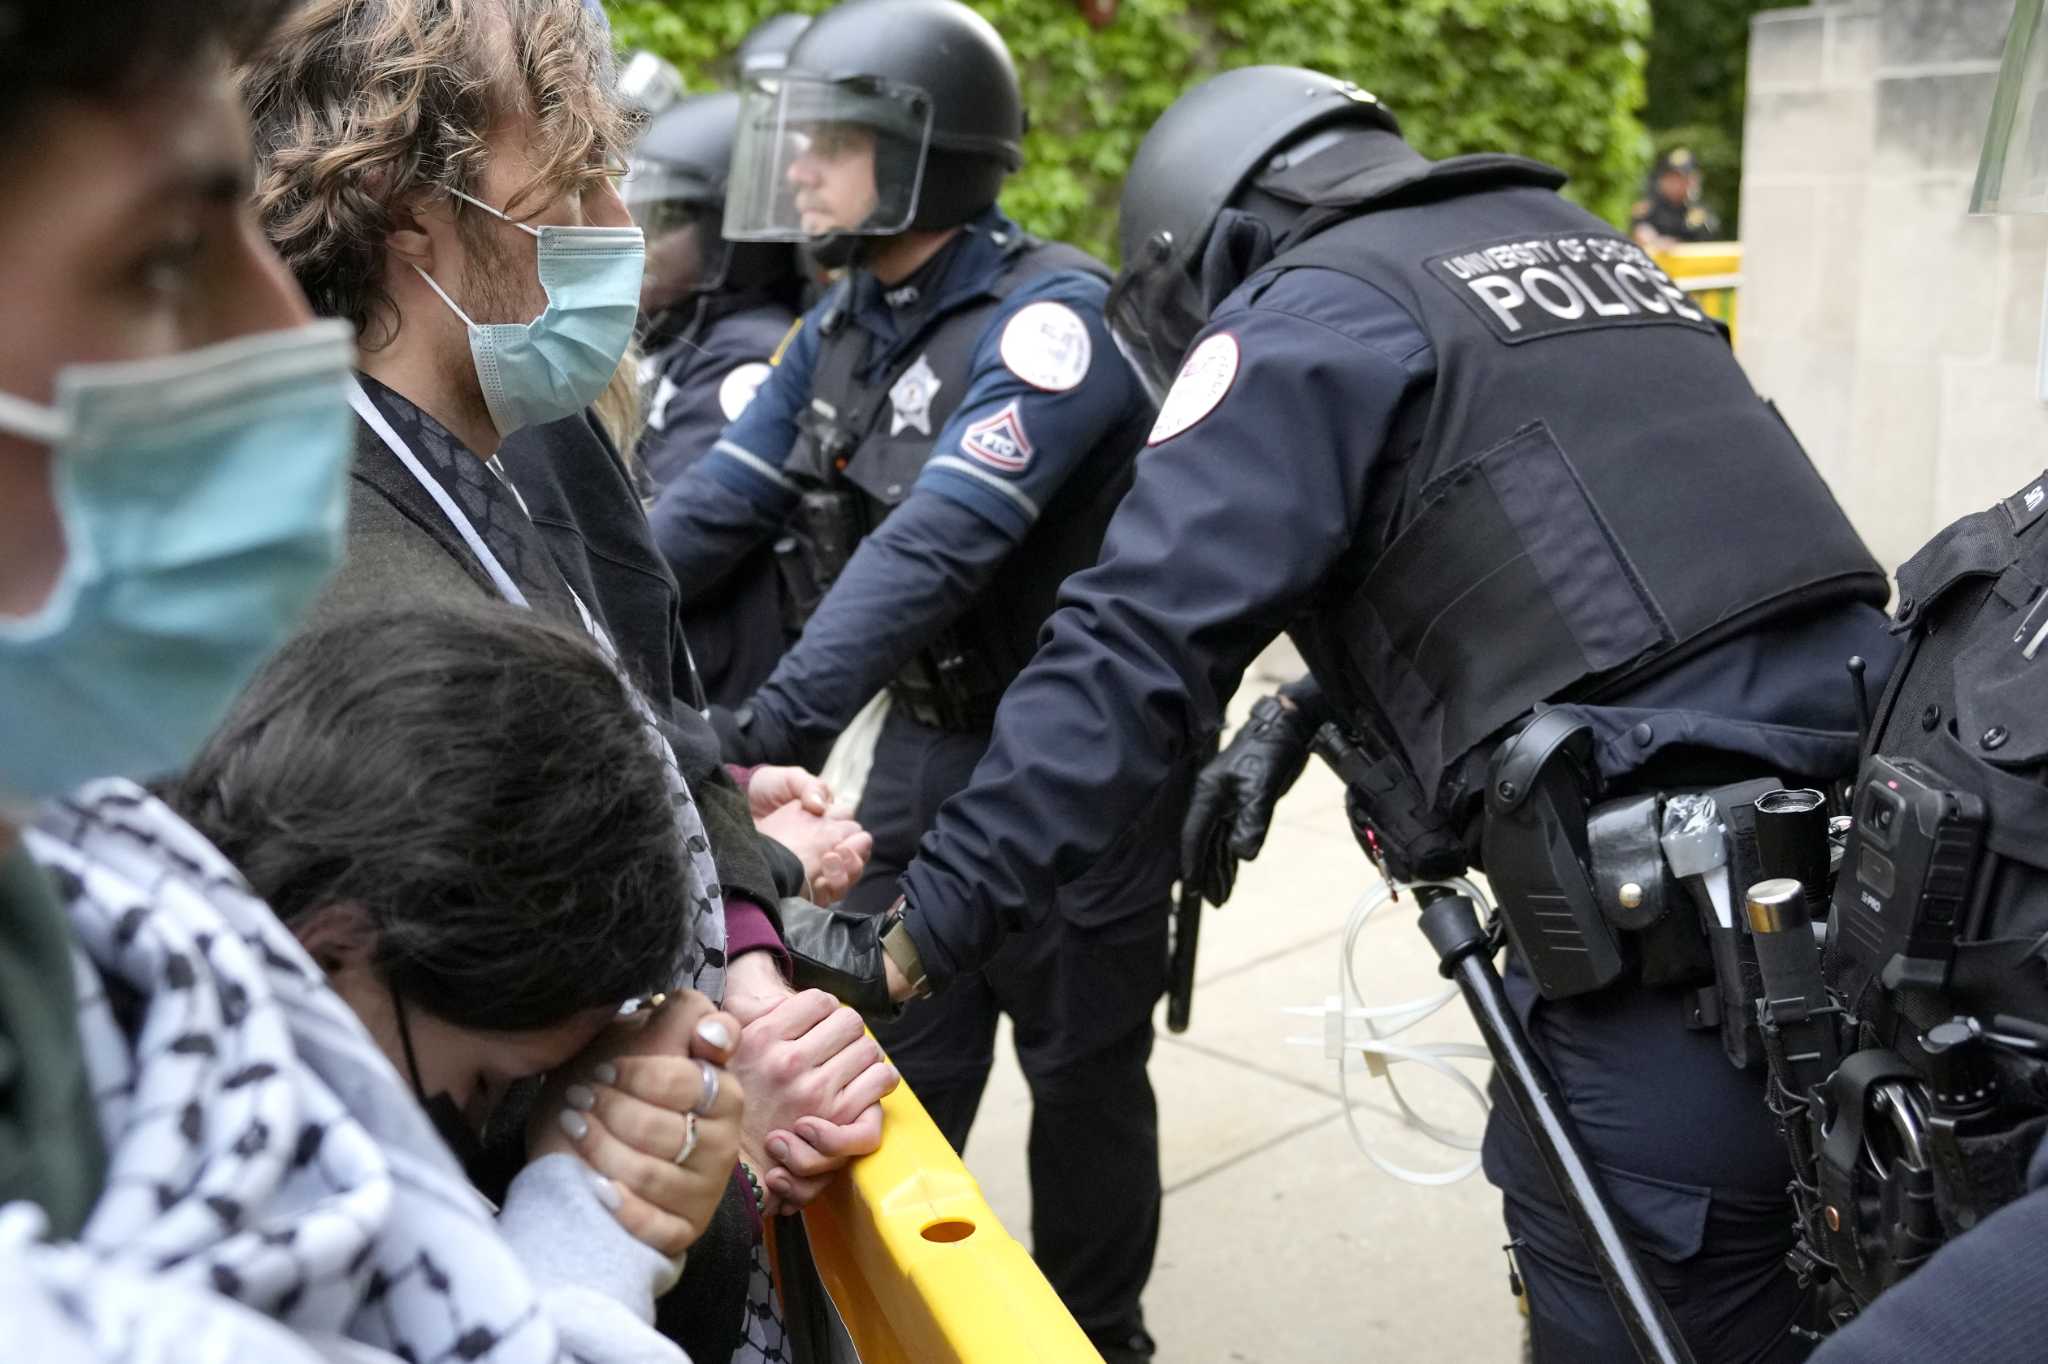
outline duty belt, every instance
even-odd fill
[[[1686,1024],[1698,1030],[1719,1029],[1730,1064],[1748,1070],[1763,1061],[1753,1007],[1762,987],[1754,947],[1740,920],[1742,890],[1766,874],[1757,850],[1756,801],[1782,786],[1772,776],[1699,792],[1638,794],[1593,804],[1592,728],[1569,711],[1543,712],[1500,747],[1489,764],[1482,841],[1484,867],[1513,945],[1545,999],[1571,998],[1630,978],[1651,987],[1686,988]]]

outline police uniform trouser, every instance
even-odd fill
[[[1165,984],[1167,924],[1175,857],[1172,830],[1185,806],[1185,793],[1162,800],[1089,871],[1063,889],[1037,929],[1013,936],[985,970],[956,979],[942,994],[911,1006],[902,1019],[875,1030],[901,1073],[954,1147],[963,1150],[990,1070],[999,1013],[1011,1015],[1019,1059],[1034,1099],[1028,1149],[1034,1258],[1083,1328],[1099,1341],[1126,1341],[1143,1327],[1138,1305],[1157,1247],[1161,1198],[1156,1105],[1146,1068],[1153,1041],[1151,1011]],[[944,800],[964,787],[986,746],[986,735],[951,734],[921,725],[898,707],[888,713],[858,815],[875,840],[874,856],[847,904],[857,912],[880,912],[895,898],[897,879]]]
[[[1793,1242],[1789,1159],[1765,1105],[1762,1072],[1738,1072],[1726,1061],[1717,1031],[1690,1031],[1683,1025],[1683,992],[1627,984],[1565,1001],[1544,1001],[1518,964],[1506,974],[1509,994],[1553,1076],[1647,1270],[1700,1364],[1803,1360],[1813,1346],[1789,1332],[1802,1323],[1808,1298],[1783,1261]],[[1544,1165],[1497,1083],[1483,1151],[1486,1175],[1504,1193],[1505,1219],[1528,1297],[1535,1364],[1589,1364],[1638,1358]]]

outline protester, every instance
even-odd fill
[[[564,1279],[539,1286],[507,1245],[365,1029],[216,849],[129,781],[179,768],[310,599],[339,553],[347,451],[346,331],[314,322],[248,209],[250,151],[228,64],[263,38],[284,6],[271,0],[110,0],[84,7],[0,0],[0,156],[0,271],[11,322],[0,358],[0,744],[0,847],[8,858],[0,936],[0,1036],[16,1070],[0,1109],[0,1321],[40,1359],[425,1359],[679,1358],[625,1303]],[[588,1215],[609,1221],[592,1187]]]
[[[502,598],[589,633],[648,689],[649,719],[673,753],[680,814],[692,815],[680,776],[701,777],[710,839],[684,825],[699,875],[681,897],[697,943],[683,979],[730,1007],[747,1026],[733,1063],[749,1095],[742,1146],[774,1202],[812,1199],[844,1161],[879,1144],[879,1099],[897,1080],[854,1014],[790,991],[771,912],[794,886],[771,867],[743,796],[719,771],[719,749],[701,717],[648,674],[673,667],[666,633],[616,627],[646,608],[599,592],[603,546],[584,541],[581,563],[558,557],[495,457],[506,435],[547,423],[582,423],[592,441],[601,439],[583,412],[616,371],[633,327],[642,272],[643,246],[611,182],[628,126],[613,91],[608,40],[600,20],[576,0],[487,0],[454,8],[417,0],[312,0],[294,12],[242,78],[257,137],[259,207],[266,229],[320,312],[349,320],[361,346],[348,563],[319,608],[323,619],[374,604]],[[765,1265],[757,1259],[755,1305],[735,1325],[778,1334]],[[565,480],[612,475],[609,457],[569,461],[552,445],[547,459]],[[793,1136],[800,1117],[820,1135],[807,1143]],[[744,1200],[732,1197],[726,1217],[745,1221]],[[781,1153],[805,1160],[800,1175]]]
[[[667,992],[686,941],[673,890],[685,877],[662,765],[624,682],[588,641],[506,607],[372,611],[300,635],[268,666],[171,792],[168,801],[224,854],[313,957],[412,1089],[452,1151],[474,1158],[502,1097],[521,1080],[560,1070],[580,1079],[567,1098],[587,1119],[542,1104],[526,1151],[533,1160],[511,1184],[500,1225],[536,1239],[522,1254],[562,1254],[601,1271],[624,1258],[586,1225],[588,1171],[537,1153],[580,1148],[603,1175],[597,1192],[630,1231],[665,1257],[679,1254],[700,1236],[727,1182],[737,1146],[740,1085],[685,1056],[652,1051],[631,1027],[601,1039],[625,1002]],[[737,1039],[737,1023],[713,1015],[700,1024],[721,1061]],[[610,1060],[614,1084],[594,1083],[593,1067]],[[703,1124],[685,1115],[700,1096],[707,1102]],[[672,1092],[690,1100],[672,1112],[661,1101]]]

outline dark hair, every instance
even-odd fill
[[[265,668],[166,799],[228,856],[288,927],[326,906],[352,902],[365,908],[378,932],[372,963],[397,994],[457,1025],[507,1030],[544,1028],[581,1011],[667,988],[686,939],[685,863],[663,766],[623,681],[587,640],[506,605],[404,609],[357,613],[300,635]]]
[[[0,0],[0,133],[10,133],[40,105],[60,96],[114,100],[157,78],[180,69],[209,46],[219,45],[231,60],[240,60],[266,37],[278,19],[297,0],[73,0]]]

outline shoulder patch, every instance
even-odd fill
[[[1007,368],[1025,382],[1047,392],[1063,392],[1073,389],[1087,376],[1092,358],[1092,342],[1085,322],[1073,309],[1062,303],[1047,300],[1030,303],[1016,312],[1005,325],[1000,342],[1000,355]]]
[[[1147,441],[1148,446],[1157,446],[1195,426],[1213,412],[1227,394],[1239,369],[1240,349],[1234,336],[1227,332],[1210,335],[1188,355],[1166,397]]]
[[[962,434],[960,446],[963,453],[1002,473],[1013,474],[1023,471],[1029,464],[1034,453],[1034,447],[1024,427],[1018,403],[1013,400],[998,412],[968,426]]]
[[[1544,337],[1598,328],[1676,323],[1712,333],[1715,327],[1642,247],[1618,235],[1560,233],[1487,242],[1427,260],[1427,272],[1459,298],[1505,343],[1518,344]]]
[[[771,366],[764,362],[751,362],[737,367],[728,374],[720,385],[718,396],[721,412],[728,422],[737,420],[750,403],[771,372]]]

